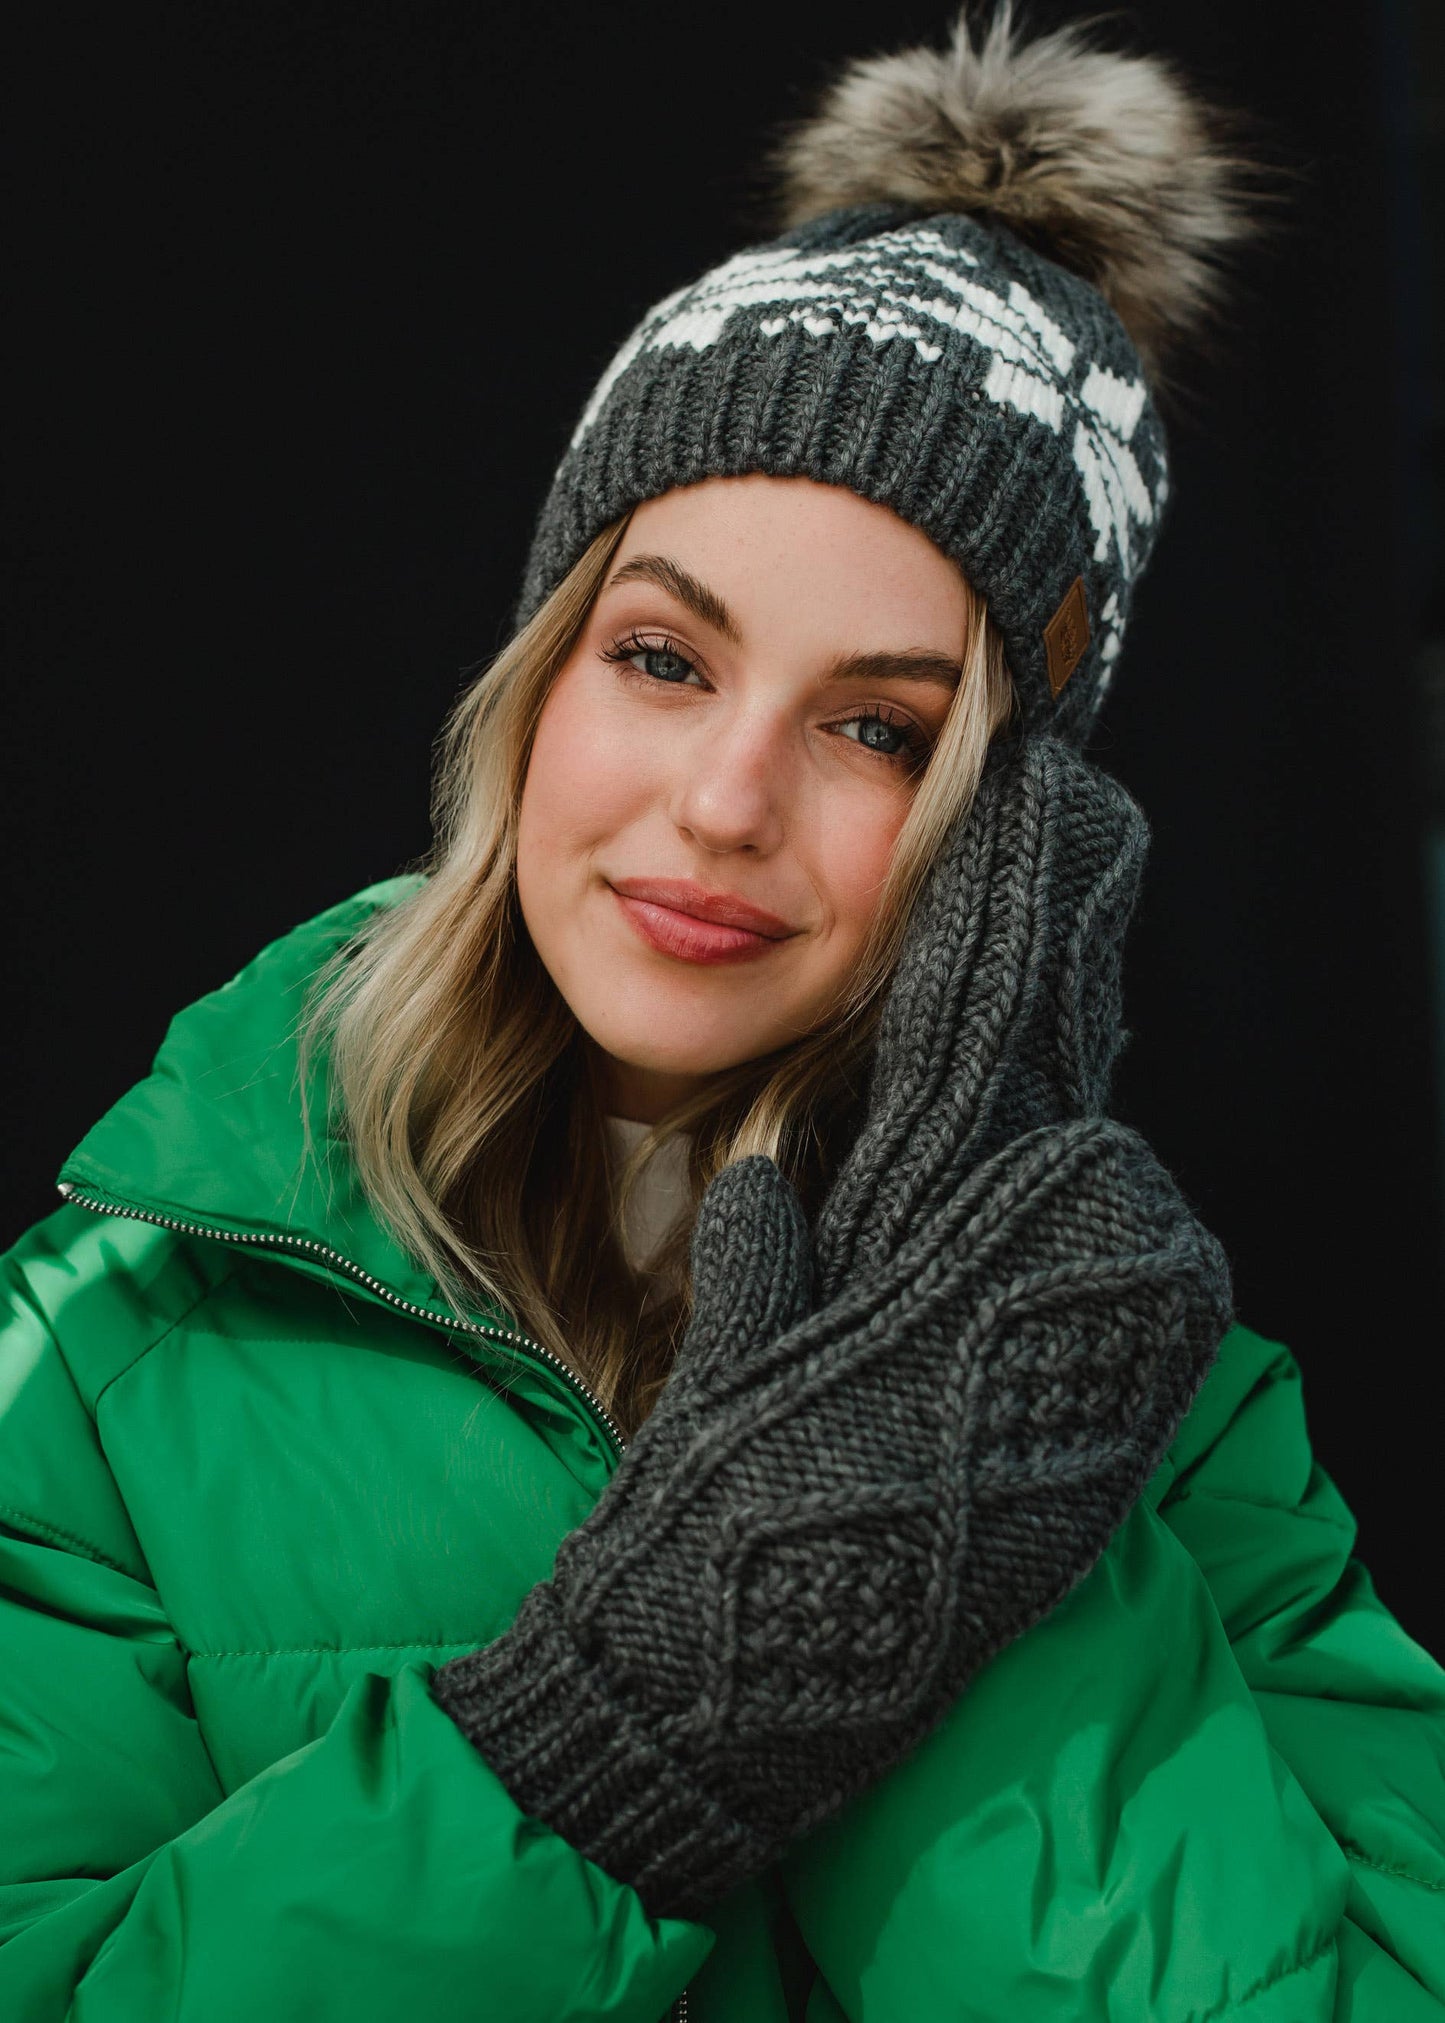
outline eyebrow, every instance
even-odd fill
[[[663,555],[643,554],[631,558],[610,577],[608,588],[634,580],[650,581],[688,608],[696,617],[736,645],[742,644],[742,628],[723,599],[673,559]]]
[[[683,605],[700,621],[736,645],[742,645],[742,628],[723,598],[669,556],[644,553],[630,558],[609,578],[608,589],[632,581],[649,581]],[[923,681],[956,689],[962,676],[960,663],[941,653],[925,650],[877,650],[849,653],[837,657],[824,672],[823,682],[868,681],[891,679]]]

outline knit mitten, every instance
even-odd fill
[[[431,1688],[522,1806],[639,1894],[652,1915],[695,1916],[880,1777],[930,1731],[985,1662],[1055,1606],[1095,1563],[1172,1440],[1232,1317],[1227,1263],[1143,1138],[1101,1113],[1118,1032],[1120,950],[1148,834],[1128,795],[1062,744],[1033,740],[996,748],[970,813],[929,873],[889,992],[863,1125],[810,1234],[798,1197],[771,1159],[754,1155],[725,1168],[703,1196],[691,1241],[694,1310],[673,1376],[597,1505],[495,1644],[439,1668]]]

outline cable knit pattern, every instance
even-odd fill
[[[1145,820],[1125,792],[1058,740],[996,744],[972,811],[941,855],[917,904],[886,1007],[863,1124],[810,1233],[797,1195],[769,1158],[737,1161],[707,1189],[693,1233],[694,1314],[674,1375],[602,1498],[496,1644],[441,1667],[432,1688],[521,1804],[641,1895],[651,1913],[695,1916],[889,1769],[928,1733],[983,1663],[1059,1603],[1094,1564],[1165,1452],[1233,1317],[1227,1260],[1141,1136],[1103,1113],[1120,1029],[1120,952],[1148,844]]]

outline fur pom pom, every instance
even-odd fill
[[[1192,337],[1218,303],[1221,254],[1257,226],[1250,200],[1263,172],[1232,147],[1237,118],[1201,100],[1167,62],[1153,55],[1111,52],[1091,44],[1088,25],[1073,24],[1028,41],[1016,33],[1011,0],[1003,0],[976,44],[964,5],[946,51],[918,48],[854,61],[828,88],[815,114],[788,130],[771,160],[780,181],[779,222],[787,230],[837,207],[889,201],[931,212],[966,212],[999,221],[1038,251],[1093,283],[1119,315],[1152,378],[1174,340]]]

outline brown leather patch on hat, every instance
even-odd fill
[[[1085,652],[1091,638],[1086,597],[1082,574],[1075,578],[1043,632],[1048,677],[1052,693],[1056,699]]]

